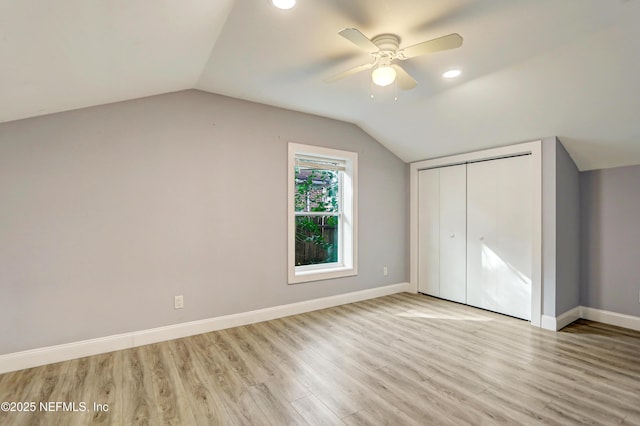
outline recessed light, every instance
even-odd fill
[[[448,71],[446,71],[443,75],[443,77],[449,79],[455,78],[461,75],[461,70],[457,69],[452,69]]]
[[[285,10],[290,9],[295,6],[296,2],[296,0],[272,0],[272,4],[277,8]]]

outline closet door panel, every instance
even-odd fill
[[[497,307],[497,283],[495,279],[495,271],[499,264],[496,234],[497,222],[497,183],[493,162],[489,161],[468,164],[467,171],[467,304],[474,306],[495,311]]]
[[[466,303],[466,164],[440,168],[440,297],[462,303]]]
[[[529,320],[531,316],[532,226],[532,210],[531,194],[532,188],[529,169],[531,156],[520,156],[496,161],[499,166],[496,172],[498,180],[498,193],[497,220],[499,227],[497,246],[500,265],[496,279],[497,291],[497,310],[505,314]]]
[[[531,207],[530,156],[523,156],[468,164],[468,204],[467,297],[468,304],[525,319],[530,319],[531,299],[531,237],[531,224],[532,216]]]
[[[419,203],[418,208],[419,213],[418,222],[418,262],[419,266],[418,277],[418,291],[440,298],[440,174],[438,169],[422,170],[418,174]]]

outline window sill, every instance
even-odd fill
[[[288,284],[296,284],[306,282],[324,280],[353,276],[357,275],[357,269],[352,267],[338,266],[340,267],[333,267],[329,268],[295,271],[293,276],[289,276]]]

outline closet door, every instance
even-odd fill
[[[467,173],[467,304],[525,319],[530,319],[531,313],[532,227],[530,166],[530,156],[522,156],[468,164]]]
[[[419,271],[418,282],[419,292],[466,304],[466,165],[458,165],[419,172],[419,216],[418,220],[419,234]]]
[[[440,174],[439,169],[431,169],[418,172],[419,198],[418,236],[419,240],[418,245],[419,268],[418,275],[418,291],[433,296],[440,297]]]
[[[440,297],[445,299],[462,303],[466,303],[466,165],[459,165],[440,168]]]

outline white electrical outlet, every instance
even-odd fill
[[[174,299],[174,309],[182,309],[184,306],[184,300],[183,295],[176,295]]]
[[[388,268],[389,267],[385,266],[383,268],[383,274],[384,276],[388,276]]]

